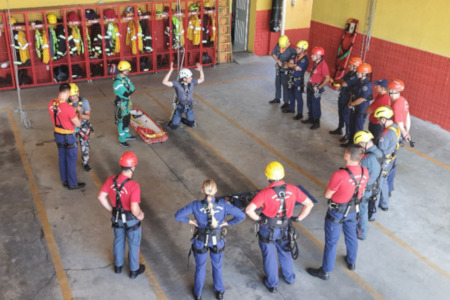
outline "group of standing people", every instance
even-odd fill
[[[368,221],[375,221],[377,207],[384,211],[388,210],[390,195],[394,188],[393,182],[396,172],[396,157],[399,146],[403,141],[412,143],[410,133],[411,121],[408,102],[401,94],[405,88],[403,81],[398,79],[382,79],[374,82],[376,98],[373,98],[372,65],[363,62],[360,57],[352,57],[349,61],[347,73],[336,83],[339,88],[338,107],[339,122],[337,129],[328,132],[333,135],[342,135],[340,141],[346,150],[344,158],[348,164],[359,165],[366,171],[364,176],[359,173],[364,179],[360,184],[354,183],[359,189],[359,196],[354,195],[353,200],[342,202],[339,192],[335,196],[329,191],[324,194],[331,201],[326,220],[326,244],[322,267],[318,269],[307,269],[311,275],[327,280],[334,264],[335,250],[332,246],[337,242],[341,226],[344,227],[347,249],[346,263],[351,271],[355,268],[357,238],[363,240],[367,237]],[[296,113],[295,120],[303,118],[303,108],[302,89],[296,89],[294,84],[299,82],[301,87],[304,83],[305,72],[308,67],[308,61],[304,58],[309,44],[305,41],[299,41],[295,49],[291,48],[288,36],[281,36],[271,55],[276,62],[275,97],[270,103],[281,103],[281,97],[284,103],[281,108],[284,113]],[[330,81],[329,70],[324,58],[325,52],[322,47],[314,47],[311,54],[312,67],[310,76],[306,86],[308,117],[301,123],[312,124],[311,129],[320,129],[320,100],[325,86]],[[357,213],[349,204],[359,202],[354,199],[360,199]],[[367,116],[369,115],[368,130],[364,130]],[[359,146],[358,151],[352,151],[355,145]],[[297,108],[295,112],[294,102],[297,102]],[[360,153],[347,156],[351,152]],[[303,71],[299,78],[298,71]],[[334,209],[338,214],[333,213]]]
[[[339,124],[330,134],[343,135],[341,141],[346,149],[344,153],[345,168],[334,172],[324,193],[329,205],[325,218],[325,245],[321,267],[306,269],[310,275],[326,280],[330,278],[336,259],[336,249],[340,233],[343,229],[348,253],[344,258],[349,270],[355,270],[358,241],[366,238],[368,221],[375,220],[377,206],[387,212],[395,174],[396,153],[402,140],[411,141],[409,130],[411,125],[408,103],[401,95],[405,85],[400,79],[389,80],[383,79],[375,82],[376,97],[372,104],[372,67],[354,56],[349,63],[349,70],[339,82],[341,87],[338,100]],[[212,265],[214,288],[217,299],[223,299],[225,291],[222,273],[222,265],[226,240],[224,227],[236,225],[245,219],[245,213],[255,222],[265,273],[264,284],[270,293],[276,293],[279,279],[278,266],[286,283],[293,284],[296,278],[293,268],[293,261],[296,257],[296,233],[293,224],[301,221],[308,216],[314,204],[298,187],[284,182],[284,168],[279,162],[273,161],[266,166],[265,173],[269,185],[257,194],[243,212],[225,200],[215,198],[217,186],[213,179],[203,181],[202,190],[205,199],[193,201],[175,213],[175,220],[195,225],[191,248],[196,262],[195,279],[193,293],[194,299],[201,299],[206,273],[205,268],[209,251]],[[294,50],[286,36],[282,36],[272,54],[276,62],[276,98],[269,103],[281,103],[281,91],[283,95],[282,113],[295,113],[294,120],[303,119],[303,95],[306,86],[308,117],[301,122],[311,125],[312,130],[320,128],[321,108],[320,104],[321,96],[330,79],[328,67],[323,58],[326,52],[320,47],[313,48],[311,56],[312,68],[311,75],[305,84],[305,74],[310,62],[307,55],[308,41],[298,41]],[[99,191],[98,200],[112,214],[111,220],[114,231],[114,273],[121,273],[124,262],[124,252],[126,239],[129,247],[128,258],[131,279],[145,272],[145,266],[139,263],[139,252],[144,214],[140,207],[140,185],[131,179],[137,166],[137,156],[132,152],[125,152],[120,159],[121,174],[110,176]],[[85,184],[77,181],[75,170],[78,150],[77,135],[81,146],[84,170],[89,171],[89,135],[91,131],[89,102],[80,96],[76,84],[61,84],[58,96],[48,104],[50,116],[55,127],[54,133],[59,155],[60,176],[64,186],[73,189],[83,188]],[[181,122],[191,127],[196,127],[192,105],[193,87],[205,81],[201,65],[197,63],[197,70],[201,73],[199,79],[192,79],[192,72],[186,69],[180,70],[179,81],[168,81],[174,69],[172,64],[162,83],[175,89],[174,113],[168,126],[175,130]],[[118,66],[119,73],[113,82],[119,142],[123,147],[129,147],[127,141],[137,139],[129,133],[131,101],[129,97],[136,90],[128,76],[132,66],[123,60]],[[297,202],[303,205],[300,213],[294,217],[294,208]],[[369,130],[364,130],[366,115],[369,114]]]
[[[320,103],[322,94],[325,90],[324,88],[330,80],[329,69],[323,58],[325,54],[325,50],[321,47],[316,47],[312,49],[311,56],[312,67],[311,74],[305,85],[305,73],[310,65],[310,62],[307,53],[309,43],[304,40],[300,40],[296,45],[295,50],[290,46],[291,44],[288,37],[284,35],[279,38],[278,44],[274,48],[272,52],[272,57],[276,61],[275,94],[275,98],[269,102],[271,104],[284,102],[281,108],[283,113],[297,113],[292,119],[297,120],[303,119],[303,95],[306,86],[308,117],[301,122],[305,124],[312,124],[310,129],[315,130],[320,128],[321,108]]]

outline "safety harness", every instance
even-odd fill
[[[207,203],[206,199],[201,201],[203,208],[206,212],[207,216],[207,226],[204,228],[200,228],[196,227],[193,235],[193,239],[199,240],[204,243],[204,247],[201,249],[195,249],[193,244],[188,256],[188,259],[192,251],[193,252],[199,254],[205,253],[209,250],[214,253],[218,254],[224,252],[225,246],[219,249],[217,247],[218,242],[222,240],[226,234],[226,229],[222,228],[221,230],[216,230],[212,225],[212,213]],[[213,247],[208,247],[208,244],[211,240]]]
[[[348,220],[351,222],[356,221],[359,217],[359,205],[361,200],[358,196],[359,189],[364,176],[364,170],[361,166],[361,177],[358,183],[352,172],[347,168],[340,168],[346,170],[349,175],[353,181],[355,185],[355,190],[352,197],[348,202],[340,204],[333,202],[330,198],[329,203],[329,209],[337,211],[339,213],[343,213],[343,217],[339,220],[338,220],[332,216],[327,212],[326,218],[336,224],[342,224],[345,220],[350,211],[350,207],[354,206],[357,214],[356,218],[352,220]]]
[[[64,140],[65,140],[64,144],[58,143],[57,144],[58,148],[64,148],[69,149],[73,148],[77,146],[77,142],[76,142],[72,144],[68,144],[68,142],[67,135],[75,133],[75,130],[71,130],[65,129],[62,125],[62,123],[58,115],[58,108],[60,104],[60,102],[54,99],[53,103],[53,107],[55,126],[54,131],[56,133],[64,135]]]
[[[385,155],[383,160],[382,167],[382,176],[386,178],[391,172],[392,170],[392,165],[396,158],[396,153],[399,148],[399,144],[400,136],[401,132],[399,127],[396,128],[392,126],[389,126],[388,129],[394,131],[396,135],[397,139],[397,143],[395,148],[392,153]]]
[[[112,214],[114,218],[112,225],[113,228],[125,228],[126,231],[134,231],[141,227],[141,221],[130,227],[127,225],[127,221],[137,220],[131,211],[124,210],[121,200],[121,191],[124,186],[127,182],[131,180],[130,178],[125,179],[119,187],[116,179],[118,179],[118,174],[113,180],[114,186],[116,193],[116,207],[113,207]],[[121,218],[123,225],[119,225],[119,217]]]
[[[126,115],[127,116],[122,116],[122,110],[123,102],[127,102],[127,106],[128,104],[129,99],[122,98],[116,95],[114,102],[115,108],[115,124],[116,124],[121,121],[123,122],[123,128],[128,127],[130,123],[130,114]],[[120,81],[129,92],[129,86],[125,81],[123,78],[118,80],[117,76],[114,80],[113,85],[116,81]],[[127,95],[124,94],[124,96],[128,96],[131,94],[127,91]]]
[[[180,103],[178,97],[176,100],[177,110],[181,110],[181,112],[185,109],[190,110],[193,108],[193,104],[191,100],[191,104],[187,104],[189,103],[189,95],[191,84],[192,83],[187,83],[189,84],[182,84],[182,85],[184,88],[185,93],[186,97],[186,104],[184,105]]]
[[[266,243],[274,243],[273,237],[275,228],[280,228],[281,238],[275,241],[278,243],[282,243],[288,241],[284,247],[284,251],[291,253],[293,259],[297,259],[299,253],[298,248],[297,241],[296,243],[297,235],[295,229],[290,220],[286,215],[286,185],[285,184],[281,185],[272,187],[280,201],[280,205],[276,217],[272,218],[267,217],[263,214],[260,215],[261,219],[258,225],[264,225],[268,226],[269,231],[269,235],[267,238],[261,235],[258,230],[258,235],[261,242]],[[285,233],[287,228],[287,234]]]

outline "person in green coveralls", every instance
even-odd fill
[[[113,86],[114,92],[116,96],[115,101],[115,115],[116,123],[118,126],[119,142],[121,146],[125,147],[129,147],[128,140],[136,140],[136,137],[130,135],[129,131],[130,117],[131,119],[130,110],[131,104],[129,96],[135,91],[135,87],[131,81],[127,76],[131,70],[131,66],[129,62],[125,61],[120,61],[117,67],[119,71],[118,75],[114,78]]]

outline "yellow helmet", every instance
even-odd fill
[[[362,142],[366,143],[375,138],[374,137],[373,135],[370,131],[366,130],[362,130],[357,132],[356,133],[354,136],[354,144],[358,144],[361,142]]]
[[[300,49],[306,50],[308,49],[309,43],[307,41],[303,40],[302,40],[298,42],[296,46],[298,48],[302,48]]]
[[[278,45],[282,48],[284,48],[289,45],[289,38],[285,35],[281,36],[280,37],[278,43]]]
[[[57,18],[55,14],[51,13],[47,15],[47,19],[49,24],[56,24],[57,22]]]
[[[122,72],[126,70],[131,71],[131,66],[129,62],[127,61],[120,61],[117,67],[120,72]]]
[[[284,168],[280,163],[276,161],[272,161],[266,166],[265,173],[266,177],[270,179],[271,180],[280,180],[284,178],[285,174]]]
[[[13,25],[16,23],[17,23],[17,22],[16,18],[12,17],[10,17],[10,24]]]
[[[78,95],[79,91],[79,90],[78,86],[74,83],[70,83],[70,91],[69,95],[72,96]]]
[[[392,108],[388,106],[380,106],[379,109],[378,107],[374,113],[374,117],[377,118],[382,118],[391,119],[394,114]]]

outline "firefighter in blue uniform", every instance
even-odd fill
[[[275,68],[276,66],[275,89],[276,87],[275,95],[275,99],[268,102],[272,104],[281,102],[281,86],[283,89],[283,99],[284,103],[281,107],[281,109],[285,109],[288,107],[289,99],[288,83],[289,79],[288,72],[289,72],[285,64],[291,60],[296,54],[295,50],[292,47],[291,49],[289,39],[285,34],[279,38],[278,44],[274,48],[272,52],[272,56],[276,63]]]
[[[346,143],[349,141],[350,133],[350,110],[348,106],[353,85],[357,83],[359,79],[357,76],[357,68],[362,64],[362,60],[358,57],[354,57],[349,60],[349,70],[338,82],[341,87],[339,91],[338,104],[338,109],[339,121],[337,129],[329,132],[331,134],[341,135],[343,132],[342,130],[345,124],[345,134],[340,140],[341,142]]]
[[[299,120],[303,118],[303,102],[302,93],[304,93],[304,75],[307,69],[309,64],[309,60],[307,56],[306,50],[308,49],[308,42],[303,40],[302,40],[297,43],[295,50],[297,54],[290,62],[285,64],[289,67],[293,69],[292,78],[291,77],[292,85],[290,92],[290,98],[289,107],[283,110],[283,113],[295,113],[295,104],[297,101],[297,114],[292,118],[295,120]]]
[[[373,100],[372,91],[373,85],[372,87],[371,77],[372,69],[369,64],[361,64],[357,69],[357,76],[359,80],[354,86],[352,92],[351,97],[348,103],[348,107],[350,110],[350,134],[349,141],[346,143],[340,145],[345,148],[349,146],[353,140],[355,133],[359,131],[364,129],[364,125],[367,115],[367,109],[370,104],[370,101]]]
[[[361,166],[366,167],[369,173],[369,180],[367,183],[366,189],[363,195],[360,207],[360,218],[357,230],[358,239],[363,240],[367,237],[368,221],[372,216],[373,212],[376,211],[375,201],[378,199],[379,189],[379,180],[381,173],[381,167],[383,158],[383,154],[373,142],[374,137],[370,131],[363,130],[357,132],[354,137],[354,144],[358,144],[365,149],[365,153],[361,161]]]
[[[396,159],[396,153],[399,147],[399,143],[401,138],[401,131],[398,125],[393,121],[394,111],[388,106],[381,106],[375,111],[374,115],[379,121],[380,125],[382,125],[384,129],[378,141],[378,147],[383,153],[384,157],[382,167],[382,173],[380,177],[380,195],[376,204],[384,211],[388,211],[389,199],[389,193],[388,178],[394,167]],[[375,220],[375,213],[373,213],[371,220]]]
[[[278,280],[278,260],[281,267],[281,271],[285,281],[289,284],[293,284],[296,278],[293,268],[293,259],[296,259],[298,254],[298,248],[295,241],[296,233],[291,221],[299,222],[308,216],[314,204],[299,188],[291,184],[287,184],[282,180],[285,174],[283,166],[279,162],[273,161],[266,165],[265,174],[269,183],[268,187],[262,190],[257,194],[246,208],[247,215],[256,222],[255,225],[258,230],[259,244],[263,259],[264,269],[266,276],[264,283],[269,292],[273,293],[277,292]],[[296,202],[300,203],[304,206],[301,211],[297,216],[292,216]],[[263,208],[259,216],[255,211],[263,205]]]
[[[119,74],[115,78],[113,84],[114,92],[116,96],[115,101],[115,106],[116,110],[115,114],[116,120],[118,126],[119,142],[123,147],[130,147],[126,140],[136,140],[136,136],[131,136],[129,132],[129,127],[131,115],[130,114],[131,103],[129,97],[135,90],[134,86],[130,79],[127,77],[131,70],[131,66],[129,62],[125,61],[120,61],[118,65]]]
[[[245,219],[245,215],[241,210],[227,202],[224,198],[217,201],[214,197],[217,191],[217,186],[213,179],[208,179],[203,182],[202,189],[205,199],[201,201],[197,200],[192,202],[176,212],[175,219],[180,222],[192,224],[196,227],[192,240],[192,249],[196,263],[195,280],[193,292],[195,299],[201,299],[201,295],[205,279],[206,272],[205,268],[209,250],[212,265],[213,281],[217,299],[222,299],[225,291],[225,287],[223,283],[222,269],[223,253],[226,241],[224,237],[226,231],[223,227],[236,225]],[[228,215],[234,216],[227,221],[225,220]],[[194,219],[187,218],[192,214]]]

